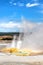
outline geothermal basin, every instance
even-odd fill
[[[40,26],[36,29],[38,30],[33,31],[32,34],[29,32],[28,33],[28,28],[29,30],[28,26],[27,22],[23,24],[24,28],[23,26],[23,34],[24,32],[23,40],[21,40],[21,34],[17,42],[15,41],[15,37],[13,40],[11,44],[12,45],[8,45],[7,48],[14,48],[25,49],[23,48],[30,49],[40,51],[42,51],[43,53],[43,31],[41,30],[43,30],[42,26]],[[0,65],[43,65],[43,54],[38,55],[40,54],[33,56],[35,55],[31,56],[33,55],[29,56],[17,56],[14,54],[0,53]],[[26,26],[25,27],[25,25],[26,25]],[[22,42],[21,43],[21,41],[22,41]],[[15,43],[16,43],[16,44],[15,45]]]

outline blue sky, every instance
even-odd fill
[[[35,23],[41,23],[42,22],[43,24],[43,0],[0,0],[0,32],[10,32],[19,31],[19,29],[18,28],[21,22],[21,19],[22,17],[27,20]],[[17,26],[18,26],[18,27],[17,28]]]

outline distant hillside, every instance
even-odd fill
[[[0,32],[0,36],[7,35],[13,35],[11,36],[15,35],[19,35],[21,33],[17,32]]]

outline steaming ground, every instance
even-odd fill
[[[32,33],[32,34],[29,35],[27,30],[27,33],[23,32],[26,33],[24,35],[24,39],[22,44],[22,48],[27,48],[35,50],[39,50],[43,51],[43,24],[41,24],[35,28]]]

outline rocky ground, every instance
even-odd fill
[[[21,63],[9,62],[3,62],[5,63],[1,63],[0,65],[43,65],[43,62],[39,62],[29,63]]]
[[[21,56],[23,57],[17,56],[18,57],[14,56],[10,56],[4,55],[5,56],[0,56],[1,60],[0,58],[0,65],[43,65],[43,56],[29,56],[27,57],[23,56],[25,57]]]

